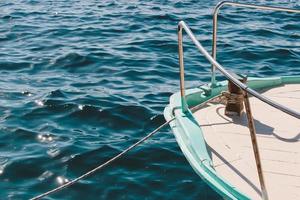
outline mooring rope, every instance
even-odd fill
[[[80,176],[53,189],[34,197],[29,200],[38,200],[44,197],[57,192],[76,183],[81,180],[91,175],[97,171],[105,167],[125,154],[148,139],[158,132],[161,129],[170,123],[176,118],[173,114],[173,118],[172,118],[164,123],[158,127],[153,131],[132,145],[115,156],[104,163],[96,167]],[[196,106],[190,109],[192,113],[196,111],[206,104],[214,101],[217,99],[221,100],[221,99],[223,95],[221,94],[207,100]]]
[[[231,93],[227,91],[225,91],[221,93],[228,103],[233,104],[240,103],[238,102],[243,102],[244,98],[243,93],[239,94]]]
[[[110,164],[114,161],[121,157],[121,156],[125,154],[148,139],[155,134],[161,129],[167,125],[175,119],[175,117],[173,117],[173,118],[167,121],[163,124],[161,125],[153,131],[135,143],[126,149],[115,156],[104,163],[96,167],[80,176],[64,184],[46,192],[30,199],[31,200],[37,200],[54,193],[59,191],[74,184],[101,169]]]

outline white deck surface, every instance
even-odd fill
[[[270,200],[281,200],[285,199],[292,200],[300,200],[300,120],[292,117],[256,99],[251,97],[250,102],[256,127],[258,143],[267,190]],[[253,199],[261,199],[260,192],[260,188],[251,141],[249,130],[247,124],[247,119],[245,113],[240,117],[239,116],[229,117],[224,115],[224,110],[225,106],[221,104],[210,104],[206,107],[201,109],[193,114],[201,127],[209,149],[211,150],[212,158],[217,173],[234,186],[238,188]],[[295,85],[291,84],[275,88],[264,92],[263,94],[277,102],[282,104],[295,110],[300,112],[300,85]]]

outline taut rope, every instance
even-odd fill
[[[96,167],[80,176],[53,189],[34,197],[29,200],[38,200],[44,197],[59,191],[74,184],[83,179],[91,175],[97,171],[105,167],[113,162],[128,152],[142,143],[151,137],[155,134],[161,129],[170,123],[176,118],[173,116],[174,117],[164,123],[158,127],[153,131],[132,145],[115,156],[104,163]],[[199,109],[206,104],[222,97],[222,95],[218,95],[206,101],[205,101],[198,105],[190,109],[192,113]]]
[[[112,162],[116,160],[134,148],[148,139],[155,134],[161,129],[167,125],[175,119],[175,117],[173,117],[173,118],[167,121],[163,124],[161,125],[153,131],[135,143],[126,149],[115,156],[104,163],[96,167],[80,176],[60,186],[46,192],[30,199],[31,200],[37,200],[42,198],[51,194],[59,191],[74,184],[101,169],[112,163]]]

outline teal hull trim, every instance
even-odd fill
[[[247,195],[243,194],[239,189],[233,186],[218,175],[212,166],[212,162],[208,152],[201,128],[201,126],[196,121],[190,111],[186,112],[182,112],[182,103],[179,91],[171,96],[169,105],[165,108],[164,113],[166,120],[169,120],[174,117],[177,119],[170,123],[170,125],[177,141],[182,151],[192,167],[195,171],[209,186],[226,199],[242,200],[246,200],[250,199]],[[198,105],[218,95],[223,91],[227,89],[227,81],[218,82],[217,85],[211,88],[210,85],[205,85],[195,88],[186,90],[186,104],[190,107]],[[262,78],[248,78],[248,86],[256,90],[265,89],[276,87],[286,84],[295,84],[300,83],[300,76],[284,76],[286,77]]]

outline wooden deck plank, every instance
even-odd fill
[[[300,124],[299,120],[277,110],[254,98],[250,98],[254,118],[257,131],[257,136],[267,188],[270,199],[300,199]],[[224,115],[224,105],[220,104],[209,104],[209,106],[201,109],[193,114],[201,127],[211,155],[216,171],[220,175],[254,199],[260,199],[260,187],[257,174],[249,130],[247,126],[247,120],[244,112],[243,116],[228,117]],[[292,84],[264,91],[264,95],[276,101],[293,109],[300,110],[300,85],[294,85]]]

